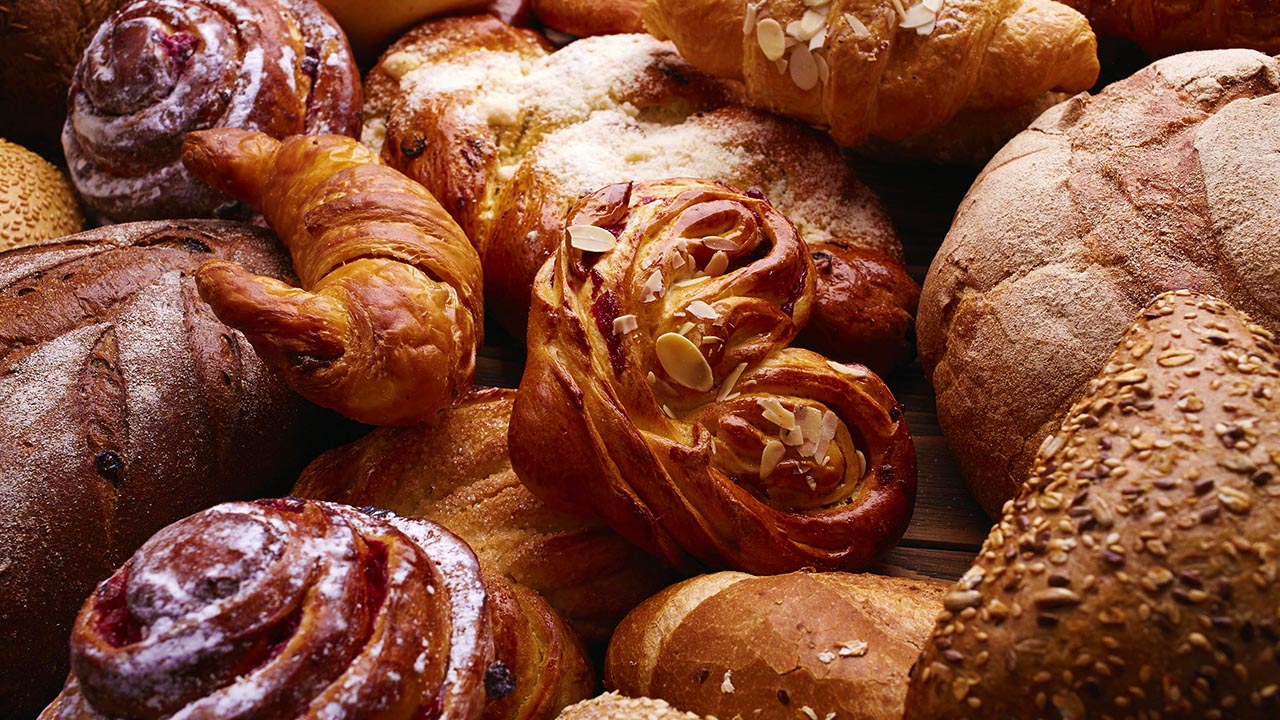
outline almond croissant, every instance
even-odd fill
[[[250,273],[232,262],[209,262],[199,270],[199,292],[223,321],[244,332],[267,363],[283,374],[290,387],[309,399],[363,423],[407,426],[430,418],[473,381],[476,350],[483,332],[479,257],[462,231],[426,189],[382,163],[358,141],[336,136],[295,137],[282,143],[262,133],[223,129],[189,134],[183,148],[183,160],[194,173],[219,190],[248,202],[267,219],[290,251],[301,288]]]
[[[529,355],[512,414],[509,435],[510,461],[523,482],[547,502],[597,514],[626,538],[682,569],[733,568],[764,575],[807,567],[826,569],[861,569],[893,545],[905,529],[914,502],[916,475],[914,449],[900,408],[886,386],[866,368],[832,363],[816,353],[787,347],[814,309],[816,269],[794,227],[757,192],[743,193],[720,183],[688,179],[609,186],[582,200],[569,215],[564,241],[535,282],[529,329]]]
[[[1076,92],[1090,89],[1099,74],[1095,37],[1083,15],[1050,0],[648,0],[643,17],[648,30],[657,37],[674,41],[686,59],[701,70],[745,82],[749,99],[758,106],[829,129],[836,142],[853,147],[873,136],[894,142],[945,126],[961,110],[1011,109],[1028,104],[1050,90]]]

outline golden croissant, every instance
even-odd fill
[[[1076,92],[1089,89],[1098,79],[1097,41],[1086,19],[1076,11],[1051,0],[648,0],[644,13],[645,27],[658,38],[673,40],[686,59],[701,70],[745,82],[749,99],[758,106],[829,129],[836,142],[853,147],[873,136],[894,142],[943,127],[961,111],[1020,108],[1051,90]]]
[[[580,201],[569,216],[563,242],[535,282],[529,329],[529,356],[510,420],[509,447],[512,465],[525,485],[547,502],[599,516],[629,540],[681,569],[730,568],[766,575],[803,568],[860,569],[873,561],[900,539],[912,512],[916,482],[915,454],[901,409],[882,381],[864,367],[836,364],[813,352],[787,347],[813,312],[816,268],[796,230],[759,192],[744,193],[720,183],[685,179],[609,186]]]
[[[252,274],[233,262],[207,262],[197,276],[199,292],[223,321],[245,333],[257,351],[300,395],[360,422],[379,425],[407,425],[427,420],[473,382],[476,350],[482,338],[481,269],[477,254],[460,228],[426,189],[382,163],[357,141],[337,136],[296,137],[282,143],[262,133],[223,129],[188,134],[182,158],[191,171],[221,191],[245,201],[266,218],[291,253],[301,288]]]

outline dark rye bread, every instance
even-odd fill
[[[1141,308],[1161,292],[1189,288],[1224,298],[1272,331],[1280,331],[1280,246],[1275,233],[1280,193],[1280,61],[1248,50],[1222,50],[1169,57],[1094,96],[1080,95],[1048,111],[993,158],[961,204],[954,223],[930,268],[921,296],[918,331],[921,361],[937,392],[938,421],[974,494],[994,518],[1027,476],[1039,445],[1059,424]]]
[[[1276,544],[1280,531],[1280,370],[1274,336],[1225,303],[1204,295],[1182,291],[1157,298],[1131,327],[1058,432],[1044,441],[1029,481],[988,538],[975,565],[944,598],[945,611],[914,670],[907,701],[907,719],[1148,718],[1280,718],[1280,626]]]
[[[260,273],[289,277],[289,261],[270,234],[249,226],[222,222],[158,222],[116,226],[73,235],[48,245],[14,250],[0,255],[0,523],[0,717],[31,717],[55,696],[67,672],[69,629],[84,598],[154,532],[182,517],[222,501],[281,493],[299,466],[302,401],[271,376],[242,336],[220,324],[198,295],[191,275],[204,260],[233,259]]]

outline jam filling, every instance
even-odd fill
[[[141,623],[129,610],[125,591],[129,575],[129,568],[127,564],[121,571],[102,583],[98,588],[97,595],[96,621],[93,628],[112,648],[120,648],[141,641],[143,633]]]

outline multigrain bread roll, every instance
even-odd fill
[[[587,697],[594,682],[579,643],[536,593],[484,575],[475,556],[462,540],[432,522],[340,505],[288,498],[219,505],[162,529],[84,602],[71,638],[72,673],[62,694],[41,715],[42,720],[100,720],[123,717],[373,718],[407,720],[427,717],[496,720],[550,720],[565,706]]]
[[[631,698],[610,692],[568,707],[559,715],[559,720],[703,720],[702,716],[677,710],[662,700],[647,698]]]
[[[1254,51],[1226,50],[1169,57],[1093,96],[1078,96],[1046,113],[993,159],[966,196],[928,274],[921,303],[919,337],[922,363],[936,390],[939,423],[973,493],[994,517],[1026,477],[1037,449],[1081,393],[1137,312],[1159,292],[1190,287],[1223,297],[1273,331],[1280,330],[1280,243],[1276,243],[1272,220],[1280,213],[1280,166],[1270,160],[1280,148],[1280,62]]]
[[[0,569],[0,717],[30,717],[55,694],[67,671],[66,641],[77,608],[97,581],[107,576],[156,530],[183,516],[222,501],[280,493],[302,465],[307,404],[274,379],[241,334],[221,324],[197,295],[193,274],[209,258],[232,259],[263,273],[289,278],[288,262],[273,236],[258,229],[234,223],[185,221],[131,224],[91,231],[39,246],[0,253],[0,482]]]
[[[910,720],[938,718],[1275,718],[1280,711],[1275,543],[1280,525],[1280,360],[1273,335],[1224,302],[1182,290],[1159,297],[1143,310],[1060,428],[1043,442],[1030,478],[988,538],[977,561],[944,599],[945,610],[912,676],[906,716]]]
[[[670,45],[639,34],[586,38],[551,54],[540,35],[507,27],[490,19],[464,18],[427,23],[396,42],[369,76],[364,139],[396,167],[428,187],[456,217],[483,256],[488,305],[507,330],[523,337],[533,278],[563,235],[565,214],[578,199],[610,184],[684,177],[708,179],[762,192],[798,227],[818,266],[818,305],[807,342],[840,360],[861,362],[882,373],[913,357],[913,316],[918,289],[904,270],[902,250],[880,201],[859,180],[836,146],[821,134],[763,112],[737,107],[735,87],[694,70]]]
[[[1225,48],[1249,48],[1272,54],[1280,52],[1280,5],[1270,0],[1203,0],[1196,2],[1172,2],[1157,0],[1060,0],[1086,15],[1099,36],[1131,38],[1154,58],[1186,51]]]
[[[605,662],[605,685],[625,695],[657,697],[682,710],[721,718],[889,720],[901,719],[909,669],[923,646],[941,607],[945,583],[842,573],[800,573],[763,577],[726,572],[694,578],[669,588],[632,611],[615,633]]]
[[[61,172],[35,153],[0,138],[0,251],[23,245],[35,244],[79,232],[84,223],[73,188]]]
[[[637,549],[600,522],[550,508],[528,492],[512,470],[507,448],[508,422],[515,390],[488,388],[469,391],[428,426],[379,429],[355,443],[324,454],[308,466],[291,493],[297,496],[388,509],[407,517],[422,517],[440,524],[462,537],[474,550],[487,570],[536,590],[590,644],[603,648],[617,623],[633,607],[676,579],[655,559]]]

